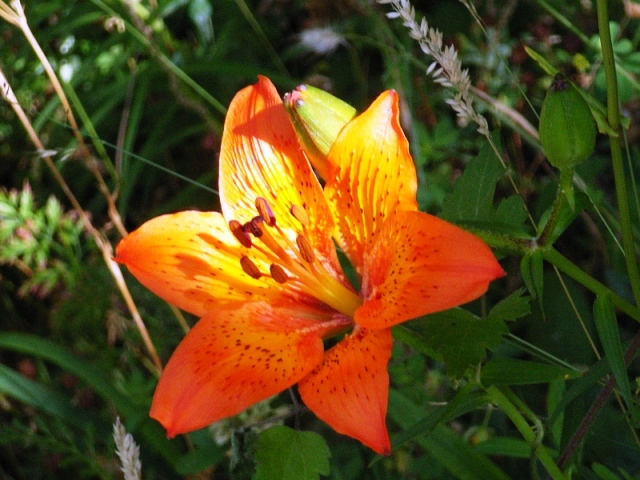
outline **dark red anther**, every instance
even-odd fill
[[[256,216],[250,221],[244,224],[243,229],[246,232],[248,232],[257,238],[261,237],[263,235],[262,224],[264,223],[264,219],[260,216]]]
[[[264,220],[264,221],[268,226],[273,227],[276,223],[276,218],[274,213],[266,199],[262,197],[257,197],[255,203],[256,208],[259,214]]]
[[[244,228],[240,222],[236,220],[231,220],[229,223],[230,230],[234,236],[244,247],[249,248],[252,246],[251,236],[246,232]]]

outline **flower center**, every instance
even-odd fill
[[[300,226],[300,230],[296,232],[295,245],[277,223],[275,215],[265,198],[259,197],[256,201],[257,216],[243,224],[236,220],[229,221],[229,227],[234,236],[243,246],[259,251],[271,262],[268,273],[262,271],[249,256],[243,256],[239,261],[244,272],[255,279],[268,278],[280,284],[289,283],[320,300],[336,310],[352,318],[356,309],[362,304],[362,299],[350,288],[342,284],[318,259],[308,236],[309,217],[301,205],[292,205],[290,212]]]

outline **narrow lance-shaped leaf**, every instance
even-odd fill
[[[614,375],[621,394],[630,412],[634,412],[635,409],[632,397],[630,384],[626,369],[624,358],[624,353],[621,341],[613,303],[610,294],[604,294],[597,297],[594,303],[594,315],[597,331],[607,359]]]

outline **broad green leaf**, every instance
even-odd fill
[[[488,458],[471,445],[465,442],[459,434],[455,433],[443,423],[437,423],[429,434],[420,436],[415,439],[418,444],[429,452],[433,459],[442,464],[456,478],[466,480],[495,480],[502,479],[506,480],[510,478]],[[391,389],[389,399],[389,416],[403,428],[410,429],[416,420],[424,416],[423,410],[399,392]]]
[[[530,298],[524,295],[524,289],[518,289],[495,305],[490,311],[486,318],[506,320],[507,321],[512,321],[527,315],[530,313]]]
[[[580,377],[580,372],[564,367],[516,359],[504,358],[495,358],[491,360],[482,368],[481,377],[483,384],[488,385],[519,385],[545,383],[560,379],[568,380]]]
[[[481,362],[486,356],[486,349],[494,349],[498,347],[504,334],[509,331],[505,323],[501,318],[490,318],[480,319],[466,310],[457,308],[430,315],[400,327],[410,329],[415,337],[411,338],[411,345],[423,353],[430,355],[434,354],[445,363],[449,374],[453,376],[462,376],[468,368]],[[395,337],[402,341],[402,334]],[[395,327],[394,333],[399,329]]]
[[[445,198],[441,214],[442,218],[452,222],[479,223],[487,223],[493,219],[493,198],[497,182],[504,173],[504,168],[490,146],[487,142],[482,148],[477,157],[467,165],[462,176],[457,180],[452,193]]]
[[[621,341],[615,313],[615,309],[610,294],[598,295],[594,303],[594,315],[597,332],[603,347],[606,358],[615,377],[617,385],[629,411],[635,412],[631,389],[624,359],[624,350]]]
[[[518,195],[513,195],[502,200],[496,209],[493,221],[497,226],[502,225],[515,227],[523,225],[527,220],[528,217],[526,207],[522,196]]]
[[[275,426],[263,432],[258,439],[256,456],[257,470],[253,480],[318,480],[320,475],[329,475],[330,471],[329,459],[330,453],[328,446],[321,436],[313,432],[305,432],[297,431],[285,426]]]

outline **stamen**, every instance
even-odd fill
[[[257,197],[255,203],[256,208],[259,214],[264,220],[264,221],[268,226],[273,227],[276,223],[276,218],[274,213],[266,199],[262,197]]]
[[[282,284],[286,283],[289,279],[289,275],[285,272],[284,268],[277,264],[271,264],[270,269],[270,273],[272,278],[278,283]]]
[[[262,274],[257,266],[250,258],[246,256],[242,256],[240,260],[240,264],[243,271],[250,276],[255,279],[260,279],[262,276]]]
[[[290,212],[294,218],[295,218],[306,228],[309,224],[309,218],[307,213],[305,209],[301,205],[297,205],[293,204],[290,209]]]
[[[236,238],[245,246],[249,246],[270,263],[269,273],[263,273],[249,257],[244,256],[240,259],[241,269],[255,280],[267,275],[280,284],[286,283],[296,290],[300,290],[314,297],[347,316],[352,318],[354,313],[362,304],[362,299],[332,271],[328,270],[318,258],[307,233],[310,223],[309,217],[303,205],[294,205],[290,207],[290,213],[300,224],[294,244],[290,229],[285,229],[276,223],[275,215],[266,199],[259,197],[254,201],[259,215],[242,225],[233,221],[229,223],[231,230]],[[260,240],[258,243],[252,236]]]
[[[252,234],[257,238],[261,237],[264,233],[261,227],[262,223],[264,223],[264,217],[256,216],[250,221],[244,224],[243,228],[245,232],[248,231]]]
[[[298,235],[296,238],[296,242],[299,251],[303,259],[310,264],[314,262],[316,257],[312,247],[307,237],[303,235]]]
[[[231,220],[229,223],[229,227],[231,232],[234,236],[244,247],[249,248],[253,245],[250,237],[248,233],[244,229],[242,225],[239,221],[235,220]]]

